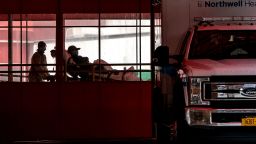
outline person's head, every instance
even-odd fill
[[[52,57],[55,58],[56,56],[56,50],[54,49],[50,51]]]
[[[38,47],[37,51],[40,53],[44,53],[46,49],[46,43],[43,41],[39,41],[38,43]]]
[[[80,48],[75,47],[77,46],[72,45],[68,47],[68,53],[72,56],[77,56],[78,54],[78,50],[80,50]]]

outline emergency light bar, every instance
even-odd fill
[[[194,17],[194,21],[200,21],[198,22],[206,21],[204,22],[211,21],[256,21],[256,16],[232,16],[228,17]]]

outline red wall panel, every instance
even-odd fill
[[[70,83],[0,83],[0,113],[1,117],[0,122],[0,140],[27,140],[53,139],[58,140],[114,139],[141,138],[152,138],[151,95],[151,82],[111,82],[93,83],[89,82],[81,83],[72,82]]]
[[[61,12],[66,13],[97,13],[99,10],[99,0],[71,0],[73,1],[67,0],[61,0],[60,6]]]
[[[145,12],[149,13],[150,11],[150,0],[11,0],[1,2],[0,9],[0,13],[35,13],[55,13],[59,10],[64,13],[97,13],[101,12],[110,13],[130,13]]]
[[[38,13],[56,13],[57,11],[58,6],[57,5],[57,0],[20,0],[22,1],[21,4],[21,13],[35,13],[33,14]]]
[[[100,3],[100,8],[101,12],[106,13],[114,13],[131,12],[135,13],[144,12],[150,12],[150,0],[117,0],[101,0]]]
[[[1,0],[0,9],[0,13],[8,13],[6,14],[11,13],[20,13],[21,11],[21,7],[22,9],[21,4],[21,0],[3,0],[2,2]]]

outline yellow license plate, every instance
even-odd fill
[[[242,118],[242,122],[241,125],[244,126],[256,126],[256,117],[254,118]]]

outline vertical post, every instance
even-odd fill
[[[13,72],[12,74],[13,69],[12,65],[13,63],[13,59],[12,61],[13,56],[12,55],[13,51],[12,42],[13,44],[12,33],[13,28],[12,23],[13,25],[12,20],[12,15],[10,14],[8,14],[8,81],[11,82],[13,81]]]
[[[140,63],[139,62],[139,56],[138,43],[138,23],[137,12],[136,14],[136,64]],[[140,66],[136,65],[136,69],[138,69],[138,67]],[[139,0],[139,2],[140,2],[140,1]],[[139,5],[139,4],[138,3],[138,5]]]
[[[142,61],[142,34],[141,36],[142,31],[141,28],[142,24],[141,26],[142,20],[142,14],[140,13],[142,13],[141,9],[142,5],[142,1],[140,0],[139,3],[139,55],[140,59],[139,60],[139,65],[140,63],[139,67],[140,73],[139,71],[140,76],[139,74],[140,80],[141,82],[142,78],[142,69],[141,71],[142,67],[141,65]],[[137,27],[136,28],[137,30]]]
[[[20,68],[20,82],[22,82],[23,76],[23,65],[22,67],[23,61],[23,50],[22,47],[23,49],[22,43],[23,45],[22,38],[23,40],[22,33],[23,35],[22,30],[22,14],[20,14],[20,65],[21,63]]]
[[[154,12],[154,0],[150,0],[150,52],[151,58],[150,56],[151,66],[151,94],[152,94],[151,98],[152,102],[151,103],[152,119],[152,127],[153,137],[154,135],[157,139],[157,132],[156,128],[157,128],[156,124],[154,120],[155,115],[154,114],[154,108],[155,110],[154,103],[155,103],[154,100],[154,96],[155,80],[155,68],[153,64],[153,57],[155,46],[155,27],[154,29],[155,25],[154,20],[155,19]]]
[[[99,55],[99,60],[101,60],[101,13],[102,5],[101,7],[102,3],[101,5],[101,0],[98,0],[98,33],[99,39],[98,40],[99,50],[98,57]],[[102,77],[101,61],[99,61],[99,80],[101,81],[102,80],[101,75]]]
[[[154,0],[151,0],[150,5],[150,35],[151,41],[150,39],[151,45],[150,44],[151,48],[151,79],[153,84],[155,84],[155,68],[153,64],[153,55],[155,48],[155,21],[154,23],[155,19],[154,4]]]
[[[28,36],[29,32],[28,31],[28,19],[27,15],[28,14],[24,15],[25,17],[24,21],[26,22],[25,25],[25,31],[26,35],[25,33],[26,37],[25,35],[26,43],[25,41],[26,47],[26,61],[27,65],[29,63],[31,63],[30,58],[28,57],[30,53],[31,44],[29,44],[28,40],[29,42]],[[28,65],[27,67],[26,65],[26,71],[30,70],[29,69]],[[22,21],[23,21],[23,15],[22,17]],[[28,73],[25,74],[28,75]]]
[[[61,10],[61,0],[58,0],[57,3],[56,21],[56,82],[64,82],[65,80],[65,68],[66,66],[64,62],[64,40],[65,42],[64,33],[64,29],[63,31],[64,23],[63,14]]]

